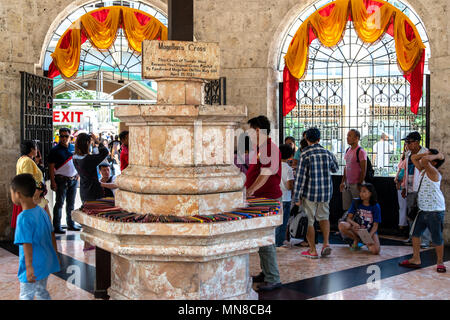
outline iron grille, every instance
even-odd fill
[[[35,140],[37,143],[42,156],[44,167],[44,176],[46,180],[48,176],[48,163],[47,159],[49,152],[52,147],[53,125],[53,80],[48,78],[42,77],[24,72],[21,72],[21,120],[20,124],[21,128],[21,141],[26,140]]]
[[[225,77],[221,77],[221,78],[214,80],[209,81],[205,83],[204,87],[205,99],[205,104],[210,105],[216,104],[221,105],[226,105],[226,79]]]
[[[424,77],[423,95],[417,116],[410,111],[410,85],[400,73],[396,64],[395,42],[391,36],[386,35],[373,45],[363,43],[357,35],[351,22],[349,22],[343,38],[335,48],[325,48],[315,39],[310,46],[307,74],[304,80],[300,81],[297,96],[297,105],[281,122],[280,137],[293,136],[299,141],[304,130],[315,126],[321,130],[321,145],[335,154],[340,164],[339,174],[343,174],[344,156],[347,147],[346,136],[349,129],[358,129],[361,134],[360,144],[368,153],[374,167],[376,176],[394,176],[402,153],[402,138],[412,131],[419,131],[423,137],[422,145],[429,145],[429,74]],[[382,141],[381,136],[389,138]]]

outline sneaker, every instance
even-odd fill
[[[313,255],[313,253],[312,255],[308,249],[307,251],[303,251],[301,254],[301,256],[312,259],[318,259],[319,257],[317,253]]]
[[[262,272],[256,276],[252,276],[253,283],[259,283],[264,282],[264,275]]]
[[[421,243],[421,247],[422,249],[426,249],[429,248],[429,244],[423,243]]]
[[[281,282],[271,283],[273,282],[264,282],[264,283],[258,286],[258,291],[270,291],[278,288],[282,286]]]

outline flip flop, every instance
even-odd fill
[[[409,260],[405,260],[399,263],[399,265],[403,267],[409,268],[416,269],[420,268],[420,264],[418,264],[410,263]]]
[[[443,265],[438,265],[437,268],[437,272],[440,273],[445,273],[446,271],[446,267]]]

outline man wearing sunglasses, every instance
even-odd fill
[[[405,174],[403,179],[407,182],[405,184],[406,188],[402,190],[402,197],[407,199],[407,211],[411,210],[413,203],[413,193],[416,193],[418,191],[420,182],[420,174],[419,170],[415,167],[411,159],[411,155],[426,153],[428,150],[424,147],[420,145],[421,137],[420,133],[416,131],[410,133],[403,139],[407,148],[406,157],[407,170],[405,170]],[[422,248],[425,248],[429,246],[431,239],[431,235],[430,230],[426,229],[422,237]],[[408,238],[404,243],[410,245],[411,243],[411,233]],[[413,222],[408,220],[410,227]]]
[[[64,201],[66,201],[66,215],[67,229],[71,231],[79,231],[81,228],[76,227],[71,217],[71,213],[74,208],[75,199],[78,185],[78,174],[74,166],[72,158],[73,154],[69,147],[70,135],[71,132],[69,128],[61,128],[59,131],[59,144],[52,148],[49,154],[49,172],[51,183],[51,189],[56,192],[56,198],[53,210],[53,225],[55,234],[64,234],[65,232],[61,227],[61,218]]]

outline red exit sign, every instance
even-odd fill
[[[54,110],[53,113],[53,122],[56,123],[80,123],[81,121],[81,117],[84,113],[80,111],[68,111]]]

